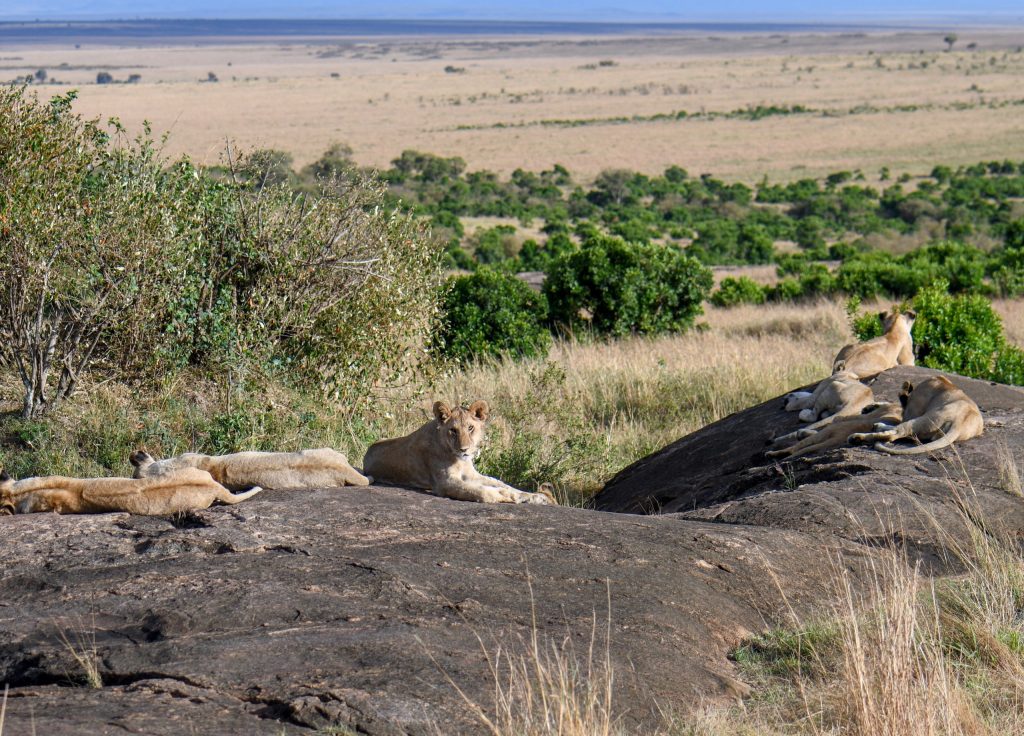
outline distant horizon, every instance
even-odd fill
[[[813,0],[718,0],[710,10],[706,5],[697,6],[690,0],[632,0],[625,8],[610,0],[518,0],[515,4],[502,0],[393,0],[382,4],[377,0],[294,0],[286,4],[276,0],[137,0],[6,0],[0,10],[0,22],[95,22],[185,20],[270,20],[527,22],[700,24],[704,23],[841,25],[963,24],[998,25],[1024,24],[1024,8],[1015,0],[980,0],[969,10],[953,0],[833,0],[825,5]]]

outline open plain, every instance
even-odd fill
[[[538,171],[558,162],[583,179],[617,166],[654,174],[673,164],[730,180],[787,180],[859,168],[870,180],[884,165],[894,172],[925,173],[936,163],[967,164],[994,158],[1024,159],[1023,30],[1011,28],[959,29],[959,41],[948,51],[943,28],[838,32],[748,33],[679,33],[647,36],[559,37],[554,36],[342,38],[151,39],[112,35],[88,40],[4,40],[0,54],[0,78],[17,78],[47,70],[42,95],[78,89],[77,110],[89,116],[117,116],[133,131],[148,119],[157,133],[168,131],[167,154],[186,153],[201,162],[217,164],[229,139],[244,148],[277,148],[293,155],[298,166],[314,160],[335,141],[351,145],[357,163],[383,168],[405,148],[464,158],[470,169],[490,169],[505,175],[518,168]],[[114,82],[97,85],[97,75],[106,72]]]

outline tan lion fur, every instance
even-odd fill
[[[944,376],[934,376],[915,385],[905,381],[900,397],[903,408],[903,421],[895,427],[875,427],[875,431],[852,435],[851,442],[874,442],[877,450],[896,455],[907,455],[928,453],[948,446],[955,442],[979,436],[983,433],[984,425],[981,413],[976,403]],[[909,438],[926,443],[915,447],[895,448],[890,443],[902,438]]]
[[[216,501],[227,504],[236,504],[253,496],[263,490],[257,487],[236,496],[219,484],[205,471],[190,468],[164,476],[142,479],[114,478],[74,478],[58,476],[33,477],[15,481],[5,473],[0,474],[0,513],[27,513],[51,511],[62,514],[121,512],[145,515],[161,515],[207,508]]]
[[[135,468],[134,478],[156,477],[185,468],[197,468],[209,472],[217,482],[232,490],[240,490],[253,486],[259,486],[265,489],[313,489],[334,488],[350,485],[367,486],[373,481],[354,469],[348,462],[345,455],[329,448],[321,448],[294,452],[243,452],[217,456],[194,453],[187,453],[176,457],[158,460],[141,450],[132,454],[130,461]]]
[[[850,371],[860,379],[869,378],[897,365],[914,365],[913,343],[911,333],[916,316],[913,311],[898,312],[895,308],[888,312],[882,312],[878,315],[883,324],[883,335],[863,342],[844,346],[834,360],[833,372],[841,370]]]
[[[459,500],[493,503],[524,503],[549,504],[554,502],[548,494],[524,492],[476,471],[473,462],[483,438],[489,410],[487,403],[481,400],[473,403],[468,409],[460,407],[452,408],[442,400],[433,404],[434,418],[409,435],[377,442],[368,449],[364,458],[364,470],[379,480],[419,488],[432,490],[436,494]]]
[[[832,418],[779,437],[774,440],[774,444],[781,444],[789,441],[800,440],[787,448],[765,452],[766,456],[773,458],[795,458],[812,453],[821,452],[845,445],[853,434],[869,431],[881,424],[891,426],[900,422],[902,417],[901,406],[893,403],[879,403],[864,408],[862,413]]]
[[[859,414],[863,408],[874,402],[874,397],[870,388],[860,382],[856,374],[850,371],[840,369],[818,383],[812,392],[798,391],[787,394],[785,407],[786,411],[799,411],[800,421],[813,422],[830,417]]]

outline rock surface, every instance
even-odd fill
[[[485,732],[470,702],[490,711],[494,697],[493,663],[524,654],[534,630],[545,648],[563,647],[584,664],[593,639],[597,666],[609,651],[619,706],[627,725],[656,720],[658,711],[685,712],[707,701],[734,698],[746,689],[726,655],[743,637],[776,621],[810,612],[833,592],[836,564],[842,564],[856,580],[868,580],[879,542],[895,539],[939,567],[948,563],[929,528],[959,523],[953,490],[967,471],[977,501],[990,517],[1024,528],[1024,504],[1000,486],[1000,452],[1024,448],[1024,391],[957,379],[985,410],[987,435],[934,457],[894,458],[858,447],[781,465],[762,459],[764,440],[797,424],[777,400],[729,417],[624,470],[599,497],[600,511],[532,506],[487,506],[441,499],[416,491],[379,487],[304,492],[268,491],[245,503],[171,518],[35,515],[0,518],[5,543],[0,550],[0,680],[11,686],[3,734],[295,734],[340,727],[362,734],[421,734]],[[878,379],[875,394],[894,397],[902,381],[930,373],[902,368]],[[83,685],[90,665],[103,683],[98,689]]]
[[[728,416],[627,467],[608,482],[594,502],[599,510],[640,514],[659,513],[676,518],[835,534],[852,541],[876,544],[895,540],[938,572],[953,563],[943,551],[942,537],[962,527],[964,502],[978,511],[988,523],[1001,525],[1012,534],[1024,528],[1024,502],[1006,475],[1011,461],[1024,471],[1024,391],[1017,388],[946,374],[978,403],[987,425],[983,436],[931,454],[896,457],[862,446],[850,446],[789,461],[774,461],[763,456],[767,441],[800,426],[795,413],[784,412],[782,398]],[[940,372],[920,367],[898,367],[879,375],[872,385],[876,399],[896,401],[903,381],[917,382]]]
[[[3,517],[3,574],[0,580],[0,679],[11,686],[5,734],[47,733],[261,734],[300,733],[338,724],[364,734],[472,733],[482,728],[453,685],[486,709],[492,708],[494,681],[487,660],[501,651],[523,652],[532,630],[531,589],[541,641],[568,642],[581,657],[588,649],[596,618],[596,650],[603,653],[611,604],[610,649],[618,694],[630,720],[643,721],[658,706],[677,710],[743,690],[725,654],[739,639],[793,607],[808,610],[829,589],[829,569],[807,570],[806,558],[845,550],[848,564],[858,570],[871,552],[821,534],[537,506],[487,506],[441,499],[409,490],[374,487],[313,492],[265,492],[251,501],[171,519],[124,515]],[[77,654],[95,662],[104,687],[89,690]],[[776,580],[786,580],[784,601]]]

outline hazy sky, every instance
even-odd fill
[[[734,22],[809,21],[963,20],[1024,21],[1024,0],[976,0],[970,3],[941,0],[757,0],[699,0],[461,0],[351,0],[345,1],[305,0],[0,0],[0,20],[154,18],[364,18],[619,21],[730,21]]]

